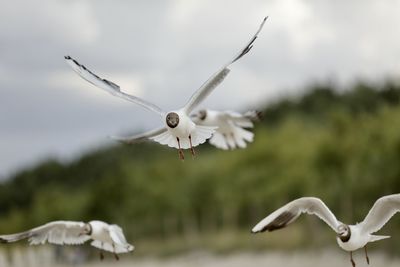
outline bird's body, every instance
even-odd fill
[[[257,224],[252,230],[253,234],[266,231],[274,231],[285,227],[293,222],[303,213],[312,214],[317,216],[331,227],[335,231],[338,245],[344,250],[350,252],[352,265],[355,266],[352,256],[352,252],[364,247],[368,264],[369,262],[366,247],[368,243],[377,241],[389,238],[389,236],[372,235],[381,229],[390,219],[393,215],[400,211],[400,194],[386,195],[377,200],[365,218],[363,222],[353,225],[348,225],[338,221],[333,213],[329,209],[320,199],[312,197],[306,197],[297,199],[289,203],[272,213]]]
[[[346,251],[350,252],[355,251],[366,246],[368,243],[378,241],[384,239],[389,238],[389,236],[380,236],[362,233],[360,227],[356,225],[349,225],[349,226],[351,233],[350,237],[348,241],[344,242],[338,237],[336,237],[339,247]]]
[[[111,225],[101,221],[94,220],[87,223],[70,221],[54,221],[27,231],[19,233],[7,235],[0,235],[0,242],[5,243],[15,242],[27,238],[31,245],[45,244],[46,242],[61,245],[75,245],[82,244],[89,240],[92,240],[91,245],[100,249],[114,253],[117,259],[118,257],[116,254],[133,251],[134,247],[126,241],[125,237],[122,230],[119,226],[113,224]]]
[[[134,143],[148,139],[153,140],[161,144],[179,149],[180,158],[184,159],[182,149],[191,149],[192,155],[194,155],[194,147],[205,142],[215,132],[215,127],[198,125],[192,121],[189,116],[194,109],[226,78],[230,71],[229,66],[249,52],[253,46],[253,44],[262,28],[267,18],[264,18],[260,26],[255,34],[241,51],[230,61],[215,73],[198,89],[194,93],[186,104],[186,105],[176,111],[166,112],[154,104],[135,96],[124,93],[118,85],[106,79],[101,78],[69,56],[64,57],[73,70],[77,73],[84,79],[96,86],[116,96],[135,103],[159,115],[163,121],[161,128],[152,130],[145,133],[128,137],[113,137],[118,140],[127,143]]]
[[[253,121],[258,120],[260,112],[250,111],[244,114],[231,111],[219,111],[207,109],[205,110],[201,110],[191,116],[196,123],[196,124],[204,126],[212,126],[217,127],[209,141],[213,145],[218,148],[225,150],[239,148],[244,148],[248,145],[246,142],[253,142],[254,134],[247,129],[253,128]]]
[[[195,123],[187,116],[183,110],[179,110],[177,111],[173,111],[167,114],[166,117],[165,121],[166,121],[165,125],[168,130],[171,134],[172,135],[182,140],[183,142],[183,139],[187,139],[189,135],[191,135],[194,131],[196,127]],[[171,113],[177,115],[179,119],[179,123],[174,127],[171,127],[168,123],[168,114],[172,114]]]

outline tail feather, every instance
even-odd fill
[[[217,127],[213,127],[207,126],[196,125],[196,129],[192,132],[191,136],[192,140],[191,139],[193,148],[194,147],[205,142],[205,141],[211,137]],[[179,148],[178,143],[176,138],[170,131],[166,131],[166,132],[160,134],[150,138],[150,139],[163,145],[167,145],[174,148]],[[183,149],[189,149],[190,147],[190,142],[188,137],[186,138],[181,138],[180,141],[180,147]]]
[[[368,242],[374,242],[385,239],[390,238],[390,236],[383,236],[375,235],[371,235],[370,237],[370,241]]]

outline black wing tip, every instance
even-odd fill
[[[68,55],[67,55],[63,57],[67,60],[73,60],[71,59],[73,58]]]
[[[276,230],[276,228],[274,228],[269,225],[266,226],[261,229],[257,230],[251,230],[252,235],[253,234],[256,234],[266,232],[270,232]]]
[[[263,120],[264,116],[264,113],[263,112],[258,110],[254,110],[254,117],[252,118],[254,122],[255,121],[259,121]]]
[[[6,244],[4,243],[8,243],[10,242],[6,239],[0,237],[0,243]]]

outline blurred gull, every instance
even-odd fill
[[[296,220],[302,213],[314,214],[326,223],[336,232],[338,245],[343,249],[350,252],[350,259],[353,267],[355,267],[355,263],[352,256],[352,252],[363,247],[368,265],[369,261],[367,250],[367,243],[389,238],[390,236],[371,235],[380,230],[391,218],[395,214],[400,211],[400,194],[395,194],[382,197],[376,201],[363,222],[352,225],[347,225],[337,220],[335,216],[329,209],[320,199],[312,197],[306,197],[300,198],[289,203],[274,212],[265,218],[252,229],[252,233],[257,233],[267,231],[274,231],[285,227]]]
[[[225,78],[230,71],[229,66],[250,51],[267,18],[265,17],[254,36],[250,40],[246,46],[241,50],[237,56],[226,64],[218,71],[211,76],[191,97],[184,107],[174,111],[166,112],[154,104],[135,96],[124,93],[118,85],[108,80],[101,78],[69,56],[64,57],[68,64],[84,79],[96,86],[110,93],[115,96],[122,98],[135,103],[149,110],[158,114],[161,118],[164,126],[138,135],[123,138],[119,137],[114,137],[115,139],[126,142],[133,143],[149,138],[163,145],[167,145],[178,149],[180,159],[184,160],[184,155],[182,149],[189,149],[194,157],[194,147],[205,142],[214,132],[216,127],[212,126],[196,125],[189,116],[189,115]]]
[[[15,242],[23,239],[28,238],[30,245],[45,244],[47,242],[60,245],[77,245],[82,244],[89,240],[92,240],[91,245],[100,249],[114,253],[115,258],[119,260],[118,254],[133,251],[134,247],[126,241],[125,237],[121,228],[117,225],[113,224],[111,225],[101,221],[94,220],[87,223],[71,221],[54,221],[27,231],[8,235],[0,235],[0,242],[5,243]],[[104,257],[102,252],[99,253],[101,261]]]
[[[252,142],[254,137],[253,133],[247,129],[254,127],[253,121],[258,121],[261,117],[261,113],[257,111],[249,111],[243,114],[232,111],[218,111],[207,109],[205,109],[191,115],[192,120],[198,125],[210,126],[214,126],[218,127],[208,142],[218,148],[225,150],[239,148],[246,148],[247,144],[246,142]]]

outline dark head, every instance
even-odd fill
[[[174,112],[169,112],[171,113],[168,113],[166,117],[166,121],[167,125],[171,128],[174,128],[178,126],[179,122],[179,116],[178,114]]]
[[[200,110],[197,115],[197,117],[201,120],[205,120],[207,116],[207,111],[205,110]]]
[[[92,233],[92,227],[90,223],[85,223],[84,228],[80,234],[81,235],[86,235],[90,236]]]
[[[344,224],[343,224],[338,227],[338,231],[337,235],[339,239],[343,242],[348,242],[351,236],[351,231],[349,226]]]

